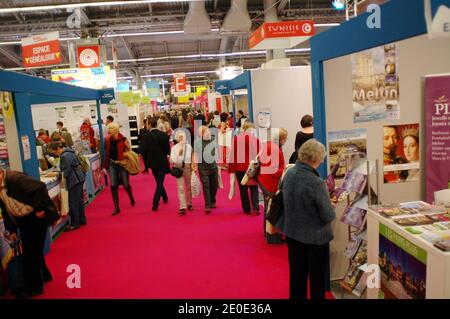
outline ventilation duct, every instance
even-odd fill
[[[211,24],[210,19],[205,8],[205,0],[198,1],[193,1],[189,2],[189,10],[186,16],[184,23],[184,32],[188,34],[208,33],[211,32]]]
[[[230,9],[227,13],[224,20],[221,31],[226,32],[247,32],[251,30],[251,25],[252,25],[251,21],[247,7],[247,0],[231,0],[231,5]]]

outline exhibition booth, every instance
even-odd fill
[[[0,70],[0,91],[2,98],[1,137],[1,159],[2,167],[24,172],[29,175],[41,180],[46,184],[50,196],[60,211],[61,205],[61,179],[57,159],[53,158],[37,140],[38,131],[46,131],[49,135],[57,130],[56,122],[61,121],[72,136],[74,143],[73,147],[84,154],[90,164],[85,185],[84,203],[89,202],[101,188],[104,179],[101,167],[101,157],[104,147],[104,129],[97,129],[96,137],[98,141],[97,151],[92,153],[80,137],[80,127],[84,119],[89,118],[92,124],[101,128],[101,105],[106,108],[110,101],[114,100],[114,93],[113,89],[96,90],[59,83],[22,74]],[[58,224],[50,229],[53,238],[68,222],[68,216],[63,216]],[[46,165],[50,162],[54,165]]]
[[[294,147],[295,137],[300,128],[300,121],[302,117],[307,114],[312,114],[312,96],[311,71],[309,66],[301,67],[273,69],[262,69],[247,71],[231,80],[221,81],[215,81],[215,90],[224,95],[232,95],[233,107],[231,111],[235,114],[241,109],[246,115],[247,113],[250,121],[255,123],[259,131],[259,136],[264,140],[271,137],[268,129],[273,128],[285,128],[288,132],[288,141],[283,148],[283,152],[287,160],[294,151]],[[246,101],[239,101],[242,99]]]
[[[432,34],[433,17],[438,10],[441,17],[450,6],[450,0],[430,1],[391,1],[381,6],[381,28],[370,28],[367,23],[370,13],[363,14],[337,27],[311,38],[315,137],[328,147],[327,161],[319,169],[322,177],[326,177],[330,193],[338,202],[336,209],[337,219],[334,223],[335,238],[331,245],[332,279],[339,281],[342,288],[362,297],[369,279],[367,298],[450,298],[450,253],[446,252],[450,235],[449,212],[450,130],[448,102],[450,97],[450,39]],[[442,201],[437,201],[437,191],[444,195]],[[380,281],[375,280],[378,270]]]

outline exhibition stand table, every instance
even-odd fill
[[[400,226],[392,219],[384,217],[369,207],[367,219],[368,239],[368,266],[377,264],[380,268],[381,282],[378,288],[371,288],[368,284],[368,299],[387,298],[397,298],[412,299],[416,298],[437,299],[450,298],[450,252],[445,252],[436,247],[429,241],[416,234],[409,232],[406,227]]]

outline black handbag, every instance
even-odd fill
[[[273,225],[275,226],[278,222],[283,212],[284,207],[283,200],[283,193],[281,189],[280,188],[274,195],[270,197],[269,202],[269,207],[266,216],[267,221],[268,221]]]
[[[184,152],[183,154],[184,156],[182,163],[182,168],[177,167],[173,166],[170,171],[169,174],[176,178],[179,178],[183,176],[184,172],[185,161],[186,153],[186,145],[185,143]]]
[[[24,293],[25,287],[24,281],[23,264],[23,255],[20,242],[18,241],[14,241],[13,246],[13,258],[8,264],[7,268],[8,272],[8,283],[11,290],[13,294],[18,295]]]

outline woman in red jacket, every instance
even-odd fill
[[[282,151],[282,147],[285,143],[287,139],[287,131],[282,128],[278,129],[272,129],[271,136],[271,141],[265,143],[259,156],[260,164],[260,173],[258,177],[259,185],[264,195],[264,211],[266,216],[269,197],[273,195],[277,192],[279,182],[285,168],[285,159]],[[264,219],[264,231],[266,239],[268,243],[282,243],[280,234],[269,235],[265,230],[266,222]]]
[[[124,158],[124,152],[131,150],[128,140],[120,133],[118,124],[114,123],[110,123],[108,126],[108,135],[105,142],[105,157],[104,168],[109,169],[111,190],[115,208],[112,215],[116,215],[120,212],[118,191],[118,187],[120,183],[123,185],[130,199],[131,205],[134,206],[135,202],[132,192],[129,180],[129,174],[118,162]]]
[[[260,140],[251,132],[255,132],[255,126],[250,122],[246,121],[243,126],[244,134],[234,136],[231,147],[228,165],[228,173],[236,173],[236,178],[239,186],[242,208],[245,214],[249,215],[251,214],[255,216],[260,214],[259,209],[258,187],[255,182],[253,186],[248,184],[244,186],[240,183],[246,172],[251,160],[254,160],[258,154],[260,147]],[[251,204],[249,197],[249,192],[250,190]]]

